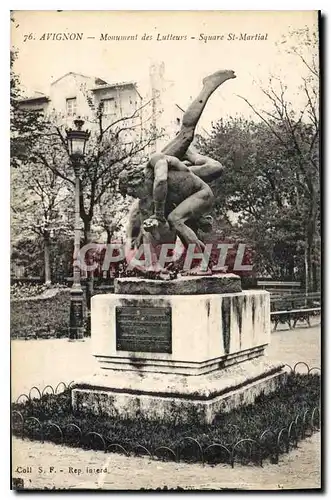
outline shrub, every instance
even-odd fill
[[[70,288],[59,289],[55,288],[49,294],[49,296],[31,296],[28,298],[16,298],[11,301],[11,334],[12,338],[36,338],[46,336],[52,336],[57,337],[68,336],[68,332],[70,315]],[[30,290],[31,285],[27,285],[24,289],[25,293],[27,288]],[[33,289],[38,288],[39,291],[42,288],[33,286]],[[46,288],[42,286],[44,292]]]
[[[42,294],[47,288],[46,284],[38,284],[20,283],[16,283],[11,285],[10,293],[11,299],[15,299],[26,298],[34,297]]]
[[[11,284],[10,293],[11,299],[29,298],[38,296],[43,294],[46,290],[51,289],[56,289],[62,288],[60,289],[67,288],[67,285],[57,284],[49,285],[38,283],[30,283],[22,281]]]

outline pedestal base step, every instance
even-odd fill
[[[191,421],[193,411],[201,422],[211,423],[217,414],[230,411],[234,408],[254,402],[256,397],[263,393],[268,394],[275,391],[286,382],[287,374],[283,369],[283,364],[273,364],[257,359],[205,375],[193,376],[167,375],[162,374],[132,372],[128,373],[113,371],[109,371],[107,375],[96,374],[90,378],[74,383],[72,393],[72,403],[75,410],[88,410],[97,415],[104,414],[111,416],[119,414],[124,417],[133,418],[140,414],[151,420],[158,420],[173,421],[176,414],[182,422]]]
[[[248,349],[224,356],[203,362],[185,362],[159,359],[148,359],[139,357],[135,358],[117,357],[96,356],[102,370],[120,370],[126,372],[151,372],[162,374],[194,375],[194,376],[206,374],[252,359],[264,356],[265,345]]]

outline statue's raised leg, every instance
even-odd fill
[[[204,155],[200,154],[192,144],[191,144],[185,154],[185,158],[189,163],[189,167],[191,171],[205,182],[208,183],[220,177],[225,167],[218,161]]]
[[[192,142],[197,124],[206,105],[211,95],[221,84],[230,79],[236,78],[233,70],[221,70],[211,75],[207,76],[203,81],[203,88],[197,97],[190,105],[184,114],[181,129],[177,135],[161,152],[167,155],[174,156],[182,160],[188,148]]]

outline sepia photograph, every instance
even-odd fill
[[[10,232],[11,490],[156,491],[321,491],[321,282],[322,278],[321,203],[321,34],[324,26],[320,10],[232,11],[11,10],[8,20],[10,24]]]

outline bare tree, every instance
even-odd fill
[[[291,100],[286,84],[278,77],[271,77],[268,88],[260,87],[270,105],[270,110],[260,110],[245,97],[240,96],[267,127],[273,135],[285,149],[291,161],[291,167],[295,171],[296,206],[297,210],[303,217],[305,239],[304,243],[305,253],[305,260],[306,292],[316,288],[317,277],[316,257],[319,253],[319,199],[320,195],[319,182],[319,149],[320,131],[319,106],[318,39],[316,33],[311,33],[308,28],[293,32],[288,40],[300,37],[302,49],[300,51],[300,44],[290,45],[286,50],[301,61],[303,68],[303,74],[299,90],[304,103],[301,109],[297,109]]]
[[[70,225],[65,208],[66,205],[71,199],[62,179],[58,177],[50,170],[44,168],[40,169],[38,165],[31,162],[26,164],[21,165],[19,169],[13,169],[12,176],[12,194],[11,199],[12,221],[12,244],[23,235],[27,236],[34,234],[42,238],[44,255],[44,272],[45,282],[51,282],[51,271],[50,254],[51,238],[59,232],[68,232]]]
[[[137,162],[143,162],[149,148],[154,142],[158,133],[149,123],[149,117],[142,121],[141,112],[150,105],[151,100],[139,107],[130,115],[119,118],[110,123],[104,112],[102,102],[96,108],[91,99],[89,104],[95,116],[90,120],[94,125],[91,130],[91,135],[87,146],[87,150],[81,170],[80,181],[81,185],[80,194],[80,215],[83,222],[84,242],[90,242],[92,238],[91,228],[96,206],[101,204],[109,189],[113,190],[119,173],[128,163]],[[35,161],[48,168],[57,176],[67,182],[69,186],[74,187],[73,171],[69,163],[68,152],[65,135],[65,127],[58,123],[56,116],[46,129],[44,134],[33,149],[33,156]]]

